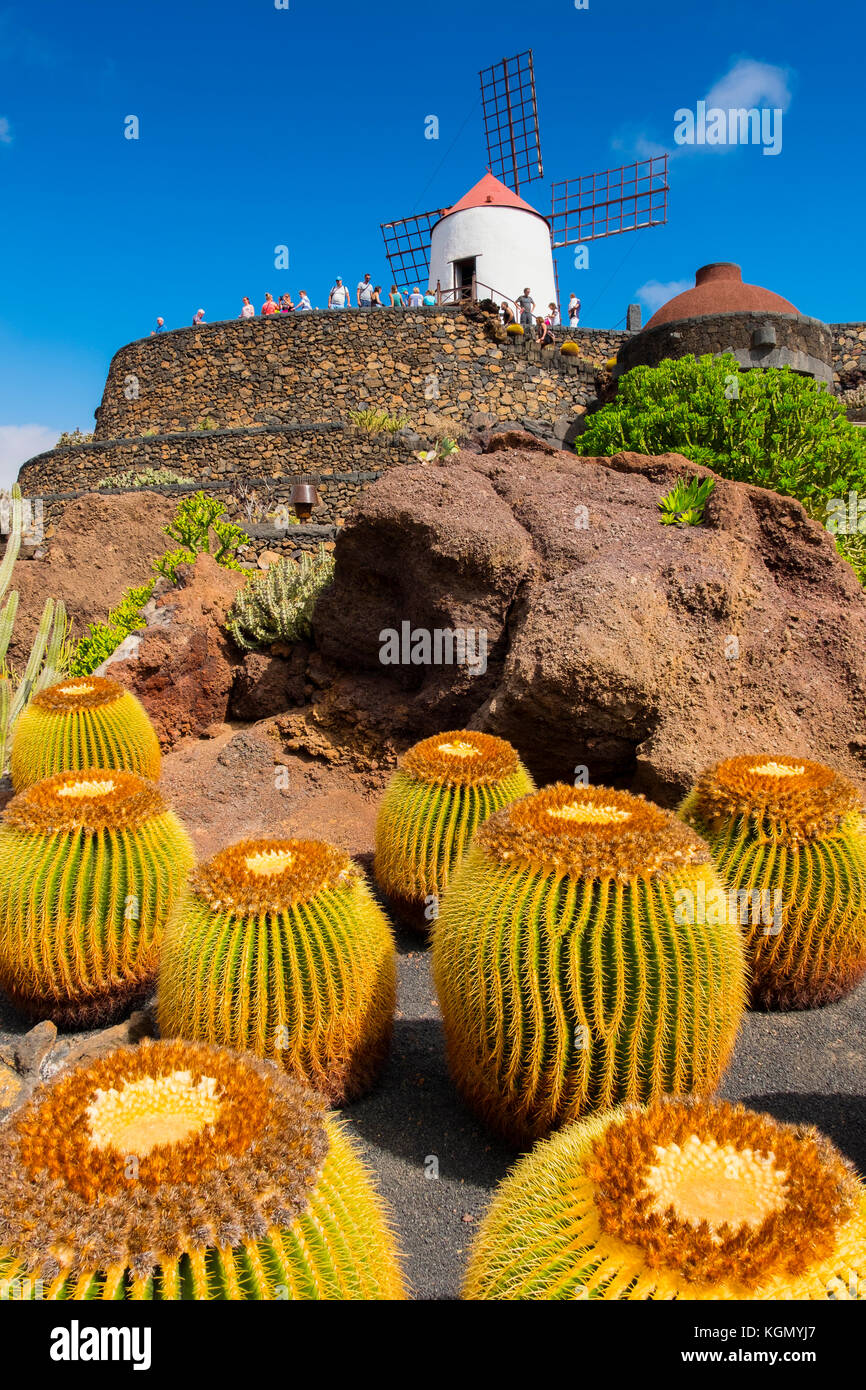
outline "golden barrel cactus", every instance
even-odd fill
[[[456,729],[422,740],[404,754],[380,805],[376,826],[374,872],[378,884],[397,914],[409,924],[423,928],[432,924],[451,875],[466,853],[477,827],[496,811],[534,790],[534,783],[511,745],[500,738],[472,731]]]
[[[184,888],[195,857],[188,835],[155,786],[128,772],[97,769],[57,774],[14,796],[3,815],[0,830],[0,985],[18,1007],[35,1018],[50,1018],[60,1027],[87,1028],[104,1024],[141,1001],[154,986],[164,923]]]
[[[135,1049],[123,1048],[40,1087],[0,1135],[0,1285],[13,1297],[67,1300],[368,1300],[406,1297],[397,1253],[386,1215],[364,1167],[339,1122],[326,1114],[318,1097],[259,1059],[186,1042],[143,1043]]]
[[[735,900],[745,940],[752,981],[752,1003],[765,1008],[800,1009],[834,1002],[852,990],[866,972],[866,810],[862,794],[843,776],[818,762],[775,755],[735,757],[717,764],[702,775],[679,809],[683,819],[708,841],[720,875]]]
[[[92,676],[66,679],[35,694],[15,724],[11,753],[11,778],[17,792],[58,772],[94,768],[127,770],[154,782],[160,778],[161,758],[158,740],[149,718],[141,703],[114,680]]]
[[[447,892],[433,935],[433,970],[443,1018],[451,1073],[467,1101],[495,1130],[522,1143],[584,1113],[626,1101],[646,1101],[667,1093],[711,1093],[729,1060],[743,1012],[745,988],[742,940],[724,911],[704,910],[724,896],[706,844],[671,814],[636,796],[603,788],[554,785],[499,811],[481,827]]]
[[[626,1107],[574,1123],[540,1143],[517,1163],[498,1189],[473,1245],[463,1295],[471,1300],[742,1300],[845,1299],[866,1297],[866,1190],[847,1161],[814,1129],[785,1125],[736,1104],[664,1099],[647,1107]]]
[[[386,1057],[392,1031],[396,992],[396,954],[392,932],[357,866],[341,850],[322,842],[301,839],[273,840],[245,840],[223,851],[193,873],[189,892],[170,921],[163,949],[158,988],[158,1016],[161,1035],[214,1042],[271,1059],[337,1104],[355,1098],[370,1087]]]

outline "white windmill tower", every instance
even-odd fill
[[[667,221],[667,153],[626,166],[553,184],[550,216],[545,216],[519,196],[520,184],[543,178],[532,51],[504,59],[480,73],[482,109],[488,157],[488,173],[454,205],[381,225],[386,253],[397,285],[430,285],[442,303],[467,298],[515,299],[527,285],[539,310],[558,300],[555,249],[663,223]]]

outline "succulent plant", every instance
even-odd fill
[[[515,1166],[502,1183],[479,1230],[469,1262],[463,1296],[479,1300],[812,1299],[866,1298],[866,1190],[847,1161],[814,1129],[781,1124],[736,1104],[664,1099],[646,1108],[628,1107],[576,1122],[539,1144]]]
[[[830,1003],[849,993],[866,972],[866,811],[861,793],[846,778],[817,762],[772,754],[738,757],[721,762],[704,773],[679,809],[683,819],[708,841],[721,877],[738,900],[752,977],[752,1002],[766,1008],[797,1009]]]
[[[158,1015],[161,1034],[218,1043],[272,1060],[324,1094],[333,1104],[354,1098],[370,1087],[388,1051],[396,997],[396,956],[392,932],[359,870],[344,852],[318,840],[245,840],[221,852],[193,874],[189,891],[170,921],[163,948],[158,989]]]
[[[3,814],[0,829],[0,985],[17,1006],[34,1018],[50,1018],[59,1026],[85,1028],[104,1023],[146,996],[154,984],[162,935],[169,912],[181,893],[194,859],[191,841],[155,786],[127,771],[94,769],[59,773],[15,795]]]
[[[132,772],[155,782],[160,776],[161,758],[158,740],[149,718],[139,700],[113,680],[92,676],[66,679],[35,694],[15,725],[11,755],[11,778],[17,792],[61,771],[87,769],[118,769]]]
[[[511,336],[516,337],[524,335],[524,329],[520,324],[512,323],[506,326],[506,332]]]
[[[572,339],[565,339],[560,346],[560,354],[567,356],[576,356],[580,355],[580,350],[578,345]]]
[[[743,947],[738,927],[728,921],[724,894],[706,845],[677,818],[637,796],[600,787],[553,785],[496,813],[477,831],[471,849],[449,885],[433,935],[433,966],[452,1074],[467,1102],[496,1130],[518,1143],[537,1137],[579,1115],[625,1101],[644,1102],[666,1093],[711,1093],[728,1062],[742,1015],[745,989]]]
[[[376,823],[374,872],[378,884],[400,916],[415,926],[427,926],[437,913],[438,903],[456,866],[464,858],[476,828],[494,812],[534,790],[534,783],[511,745],[502,739],[471,730],[450,731],[422,740],[404,754],[381,803]]]
[[[118,1049],[39,1088],[4,1129],[0,1141],[0,1286],[36,1299],[154,1300],[389,1299],[405,1297],[397,1253],[383,1208],[366,1171],[339,1122],[323,1112],[321,1099],[264,1062],[206,1046],[179,1042],[143,1043],[139,1047]]]
[[[313,610],[320,593],[332,580],[335,560],[320,546],[316,557],[305,553],[298,563],[288,557],[282,557],[261,574],[255,575],[235,597],[226,622],[226,628],[239,648],[245,651],[266,649],[275,642],[294,643],[310,637]]]

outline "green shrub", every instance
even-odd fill
[[[311,634],[311,618],[318,596],[331,581],[334,569],[334,558],[320,545],[316,558],[304,553],[298,564],[288,557],[281,558],[262,573],[255,575],[237,595],[227,618],[226,627],[238,647],[245,651],[266,649],[276,642],[291,643],[308,639]]]
[[[201,491],[181,500],[174,520],[163,531],[171,539],[180,543],[179,548],[165,553],[153,566],[156,571],[176,584],[178,567],[183,564],[193,563],[199,553],[211,553],[218,564],[231,569],[240,569],[235,557],[240,546],[248,542],[247,534],[239,527],[223,519],[226,509],[223,503],[208,497]],[[212,533],[215,540],[215,550],[211,550]]]
[[[349,412],[350,423],[357,428],[370,433],[376,433],[385,432],[394,433],[408,425],[408,418],[404,415],[395,416],[382,409],[368,408]]]
[[[629,450],[654,456],[675,451],[725,477],[759,486],[799,499],[811,516],[825,524],[828,502],[853,490],[866,495],[866,437],[845,418],[845,406],[819,383],[785,368],[741,371],[734,356],[726,355],[663,361],[657,368],[637,367],[620,378],[616,399],[591,416],[575,447],[582,456],[603,456]],[[837,547],[859,570],[861,581],[866,581],[861,536],[838,536]]]
[[[70,432],[62,432],[55,447],[68,446],[74,446],[94,441],[94,431],[84,432],[77,428]]]
[[[91,623],[75,647],[70,663],[69,674],[76,677],[89,675],[117,650],[122,641],[132,632],[146,626],[141,611],[151,597],[156,583],[155,578],[138,587],[131,587],[126,590],[119,604],[109,613],[107,622]]]

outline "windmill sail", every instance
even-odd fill
[[[380,224],[386,252],[394,282],[400,287],[408,284],[426,286],[429,273],[430,233],[433,226],[442,214],[443,209],[437,209],[393,222]]]
[[[543,176],[532,50],[506,58],[479,73],[483,119],[490,171],[518,193],[521,182],[528,183]]]
[[[664,224],[667,220],[668,154],[662,154],[618,168],[552,184],[551,226],[553,247],[558,248],[646,227]]]

